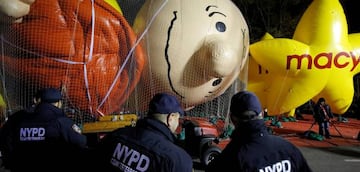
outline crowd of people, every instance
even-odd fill
[[[12,172],[35,171],[75,171],[79,170],[106,171],[123,171],[130,172],[134,171],[175,172],[194,172],[192,157],[181,147],[177,144],[176,131],[179,125],[179,119],[184,115],[184,111],[180,103],[175,96],[165,93],[159,93],[154,95],[149,103],[147,116],[137,121],[136,125],[120,128],[108,133],[95,145],[88,147],[87,137],[81,133],[81,129],[71,119],[67,117],[62,108],[62,95],[60,90],[52,88],[46,88],[39,91],[34,97],[34,105],[29,108],[19,111],[11,115],[0,131],[0,148],[4,166]],[[262,106],[255,94],[247,91],[240,91],[231,98],[230,113],[231,121],[235,128],[231,135],[231,140],[220,154],[210,162],[205,171],[275,171],[274,167],[278,171],[312,171],[308,165],[306,160],[298,148],[288,141],[279,136],[272,135],[268,131],[263,118]],[[326,137],[328,133],[325,129]]]

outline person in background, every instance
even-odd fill
[[[231,136],[231,140],[220,154],[213,159],[205,169],[206,172],[233,171],[256,171],[258,172],[273,171],[310,172],[311,170],[306,160],[298,148],[288,141],[279,136],[269,134],[262,115],[262,107],[257,96],[254,93],[246,91],[241,91],[234,95],[231,100],[230,111],[230,118],[235,128]]]
[[[319,98],[314,108],[314,117],[319,127],[319,135],[324,136],[325,133],[325,138],[330,139],[329,125],[334,116],[329,105],[327,104],[326,103],[325,99],[321,97],[322,98]]]
[[[14,125],[14,138],[12,138],[13,146],[10,168],[11,172],[26,171],[75,171],[80,170],[83,157],[83,151],[85,151],[87,147],[87,140],[86,136],[82,135],[80,128],[76,125],[72,119],[68,118],[62,109],[62,96],[60,90],[53,88],[46,88],[41,90],[40,103],[36,105],[33,112],[23,112],[25,113]]]
[[[182,148],[175,144],[176,138],[174,134],[179,124],[179,118],[184,115],[184,112],[176,97],[165,93],[158,93],[151,99],[147,116],[145,118],[138,120],[135,127],[127,126],[129,127],[120,128],[106,135],[94,149],[95,155],[91,158],[96,161],[92,164],[96,164],[95,171],[97,170],[105,172],[112,171],[142,171],[165,172],[193,172],[193,164],[191,156]]]
[[[33,112],[37,104],[39,104],[41,100],[41,96],[42,90],[38,90],[34,96],[32,102],[31,106],[28,107],[24,109],[18,111],[10,115],[9,116],[4,124],[1,128],[0,133],[0,149],[2,162],[2,166],[3,166],[7,169],[9,169],[11,165],[10,162],[11,157],[13,148],[13,139],[15,138],[14,133],[15,127],[18,122],[18,121],[22,119],[22,116],[27,115]]]
[[[299,107],[295,109],[295,116],[297,120],[304,120],[304,118],[301,111]]]

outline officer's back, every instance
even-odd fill
[[[298,148],[290,142],[279,136],[271,135],[268,131],[262,116],[262,107],[258,98],[254,93],[247,91],[241,91],[233,95],[231,100],[230,111],[230,118],[235,128],[231,136],[231,140],[222,151],[220,155],[216,157],[210,162],[206,168],[205,172],[232,171],[257,171],[261,172],[270,171],[312,172],[306,160]]]
[[[162,93],[158,93],[153,97],[149,104],[149,112],[146,118],[138,120],[135,127],[130,127],[120,128],[106,135],[97,146],[94,159],[96,159],[95,165],[98,171],[112,171],[127,172],[131,171],[162,172],[192,172],[192,160],[190,156],[186,151],[175,144],[175,138],[174,133],[179,123],[180,116],[184,114],[184,112],[175,96]]]
[[[8,116],[8,118],[4,124],[1,128],[0,133],[0,148],[1,154],[2,164],[6,169],[10,169],[12,165],[11,158],[12,160],[14,142],[13,144],[14,139],[19,135],[14,132],[16,128],[15,128],[19,121],[29,114],[30,114],[35,111],[34,110],[37,104],[40,103],[42,90],[38,90],[34,96],[33,101],[31,106],[24,109],[18,111]]]
[[[60,91],[52,88],[48,88],[43,91],[41,98],[41,103],[36,106],[34,112],[23,116],[23,117],[16,126],[16,132],[18,137],[15,138],[14,153],[14,165],[11,170],[12,172],[21,171],[62,171],[66,170],[77,165],[76,162],[80,162],[81,159],[80,154],[82,150],[86,147],[86,137],[81,134],[80,130],[72,120],[66,117],[65,113],[61,110],[62,104],[61,95]]]

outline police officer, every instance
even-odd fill
[[[175,139],[174,133],[179,124],[179,117],[184,114],[184,112],[175,96],[163,93],[159,93],[153,97],[149,104],[148,116],[143,119],[138,120],[135,127],[130,127],[120,128],[106,135],[95,149],[96,153],[94,157],[97,160],[93,164],[99,165],[96,170],[107,172],[108,171],[136,171],[141,172],[145,171],[150,172],[192,172],[193,168],[192,159],[189,154],[175,144],[174,145]]]
[[[62,109],[62,96],[60,91],[54,88],[47,88],[42,90],[41,97],[41,102],[35,107],[34,112],[26,115],[23,115],[16,125],[14,144],[12,164],[17,164],[12,166],[10,170],[13,172],[22,171],[69,171],[76,170],[77,165],[81,162],[82,154],[86,147],[86,136],[82,135],[79,127],[69,118],[66,115]]]
[[[41,94],[42,90],[38,90],[34,97],[33,96],[33,101],[30,107],[20,110],[10,115],[4,124],[1,128],[0,133],[0,149],[1,153],[2,165],[7,169],[11,168],[11,159],[13,147],[13,139],[16,138],[15,133],[13,132],[15,129],[15,125],[19,123],[17,122],[23,118],[22,116],[27,115],[33,112],[37,104],[40,103],[41,99]]]
[[[264,172],[268,171],[295,172],[307,172],[312,171],[309,167],[301,152],[291,143],[281,137],[269,134],[264,121],[262,118],[262,107],[256,95],[247,91],[241,91],[233,96],[231,100],[230,111],[230,118],[235,127],[235,129],[231,136],[231,140],[219,156],[215,157],[206,168],[206,172],[233,171],[251,171]]]

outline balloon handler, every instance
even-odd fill
[[[314,118],[315,120],[309,129],[305,132],[305,136],[316,140],[320,140],[320,141],[324,140],[324,136],[327,139],[331,139],[329,129],[330,125],[334,126],[334,127],[338,133],[342,136],[340,132],[336,127],[334,124],[332,118],[333,120],[334,116],[329,105],[328,105],[323,97],[321,97],[315,105],[313,111]],[[318,135],[311,131],[312,127],[316,124],[314,123],[317,123],[319,127],[319,131]]]

